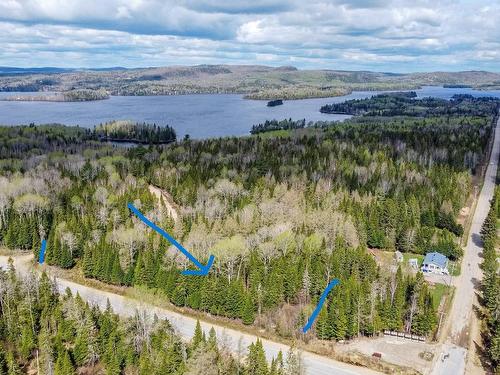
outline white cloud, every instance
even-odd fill
[[[173,64],[222,63],[264,63],[276,65],[293,64],[304,67],[389,70],[480,69],[500,70],[500,25],[493,15],[500,14],[500,4],[484,0],[471,1],[433,0],[318,0],[302,1],[256,0],[252,2],[227,0],[2,0],[0,6],[0,65],[38,66],[42,65],[89,66],[147,66]]]

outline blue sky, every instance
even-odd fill
[[[479,70],[500,71],[500,24],[494,17],[500,13],[500,1],[468,0],[457,1],[445,0],[396,0],[392,1],[374,0],[292,0],[288,1],[268,0],[239,1],[234,0],[0,0],[0,65],[7,66],[107,67],[114,66],[135,67],[226,63],[231,64],[291,65],[304,68],[389,71],[393,72]]]

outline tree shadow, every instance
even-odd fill
[[[475,245],[481,247],[483,246],[483,242],[479,233],[473,233],[472,236],[472,240]]]
[[[481,365],[482,369],[488,374],[493,374],[490,361],[486,349],[475,340],[473,340],[473,344]]]
[[[473,285],[475,290],[479,292],[480,292],[481,288],[481,280],[478,279],[474,277],[470,279],[472,280],[471,281]]]

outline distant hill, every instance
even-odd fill
[[[26,68],[14,67],[10,67],[0,66],[0,74],[8,75],[12,74],[51,74],[64,73],[78,71],[112,71],[127,70],[127,68],[121,67],[92,68],[69,68],[47,67],[32,67]]]
[[[75,70],[71,69],[52,67],[27,68],[12,67],[8,67],[0,66],[0,74],[43,74],[60,73],[67,72]]]
[[[275,67],[252,65],[198,65],[196,66],[176,66],[128,69],[120,67],[91,69],[29,68],[0,67],[0,91],[50,91],[63,92],[78,89],[104,89],[112,95],[167,95],[209,93],[236,93],[245,94],[248,98],[269,100],[276,99],[295,99],[311,97],[326,97],[346,94],[356,90],[398,90],[415,89],[424,85],[440,85],[465,86],[480,89],[500,89],[500,74],[482,71],[410,73],[409,74],[361,71],[327,70],[300,70],[291,66]]]

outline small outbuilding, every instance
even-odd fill
[[[430,273],[445,274],[449,274],[448,267],[449,260],[446,256],[437,252],[427,253],[424,259],[421,268],[422,272]]]
[[[408,265],[413,269],[418,270],[418,259],[416,258],[410,258],[408,261]]]

